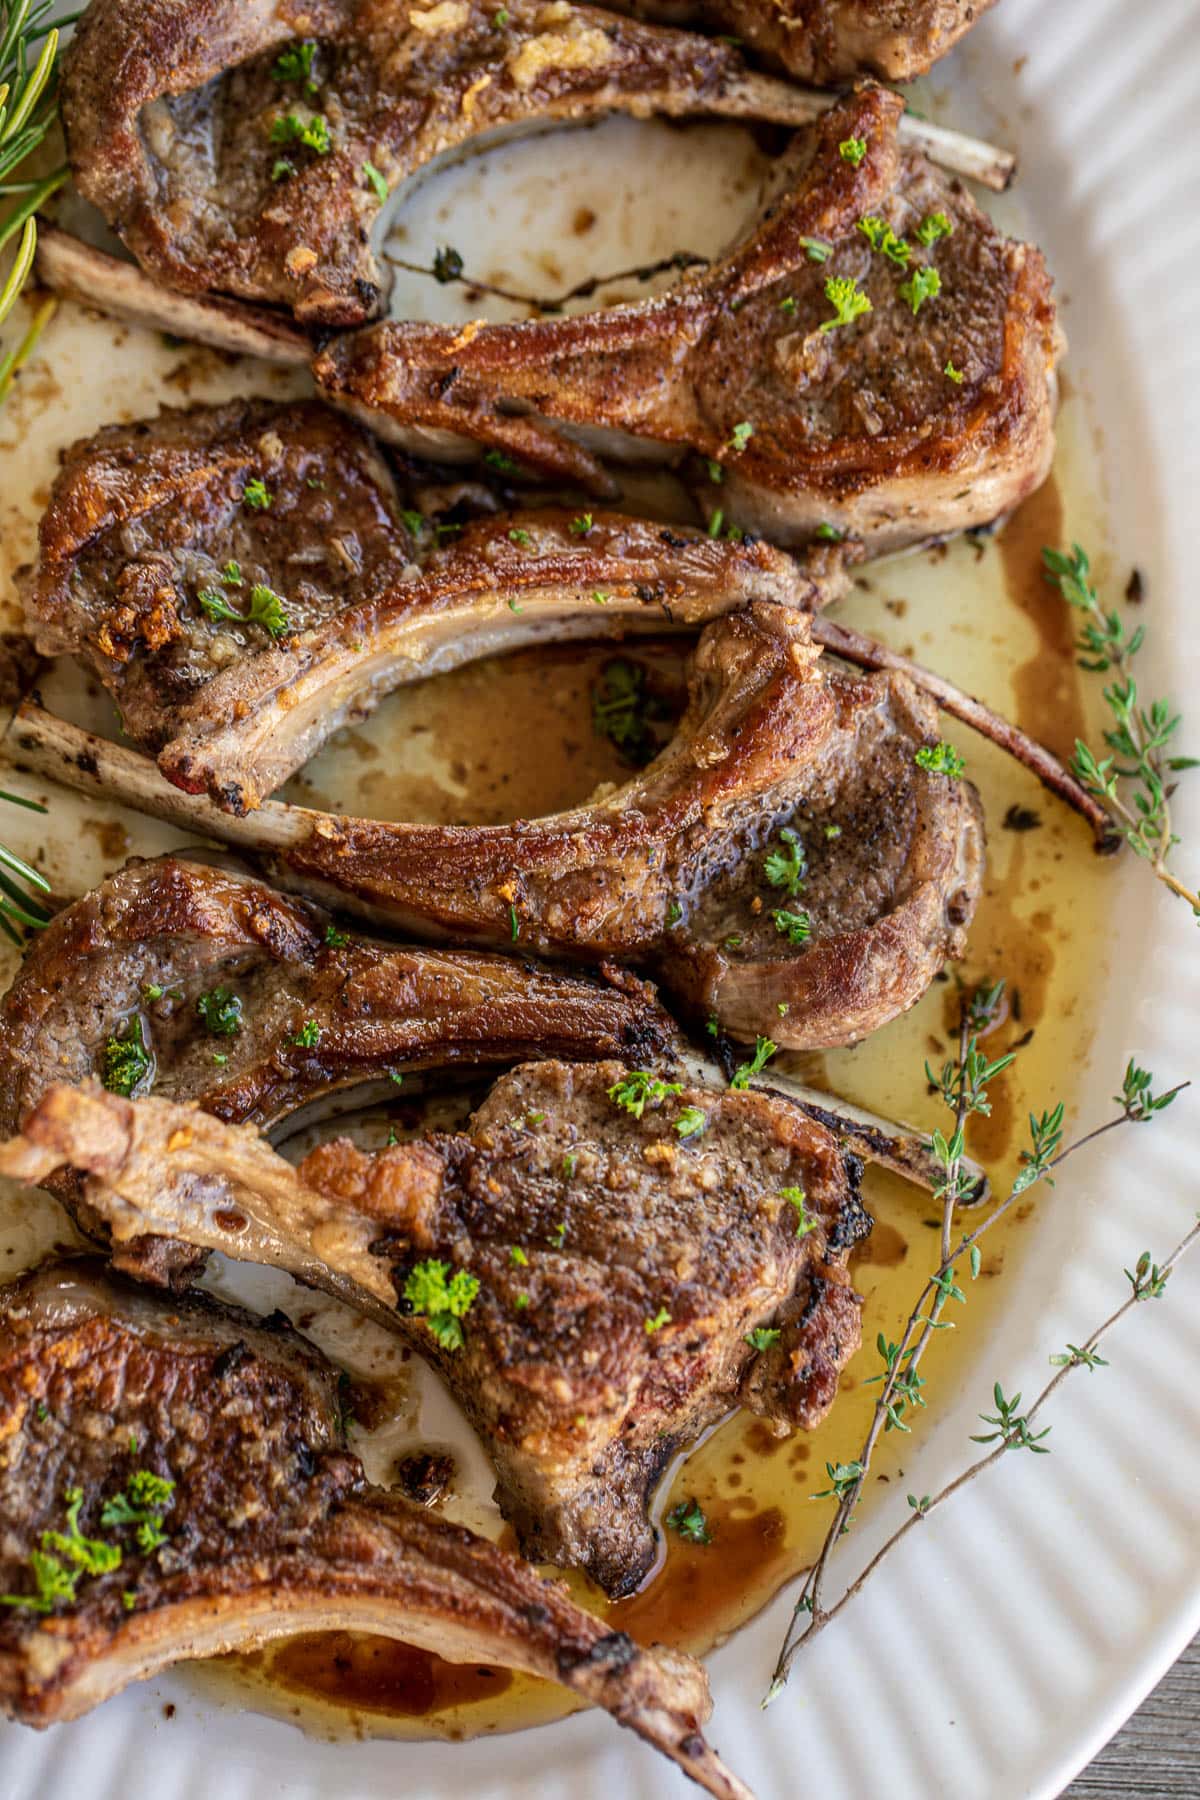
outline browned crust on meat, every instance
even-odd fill
[[[1037,249],[1002,238],[963,189],[897,143],[902,99],[870,85],[836,106],[798,138],[790,157],[791,181],[752,235],[712,268],[686,276],[666,296],[573,317],[460,327],[389,322],[329,345],[315,361],[316,376],[329,396],[387,418],[399,435],[417,426],[493,445],[549,475],[587,480],[606,493],[611,478],[569,430],[593,425],[725,463],[722,503],[740,523],[783,542],[804,541],[822,522],[851,530],[879,549],[994,519],[1044,479],[1053,447],[1054,369],[1063,347],[1044,261]],[[905,276],[871,248],[857,226],[865,215],[883,216],[905,236],[933,211],[945,211],[954,233],[928,249],[910,243],[910,270],[931,264],[942,275],[943,291],[914,314],[899,292]],[[873,302],[871,314],[827,334],[819,326],[833,315],[824,284],[834,275],[857,280]],[[858,167],[841,157],[839,144],[855,137],[868,146]],[[831,243],[833,257],[818,264],[806,256],[806,237]],[[948,361],[964,376],[957,386],[943,371]],[[737,448],[736,427],[749,424],[753,433]]]
[[[0,1493],[6,1529],[0,1556],[0,1590],[30,1592],[27,1559],[43,1531],[63,1528],[65,1488],[81,1489],[81,1528],[121,1539],[122,1565],[107,1575],[81,1578],[75,1602],[43,1616],[15,1607],[0,1608],[0,1710],[34,1726],[77,1717],[128,1683],[189,1657],[253,1648],[273,1638],[329,1624],[384,1633],[461,1660],[489,1660],[558,1681],[648,1739],[715,1795],[749,1798],[709,1749],[699,1731],[711,1708],[703,1670],[678,1652],[645,1651],[574,1605],[564,1589],[474,1534],[365,1483],[360,1463],[342,1448],[336,1373],[282,1321],[272,1329],[246,1314],[199,1297],[159,1302],[115,1282],[92,1262],[50,1264],[0,1291]],[[101,1527],[100,1512],[140,1468],[174,1482],[162,1547],[143,1555],[129,1532]]]
[[[370,162],[393,188],[440,153],[496,128],[529,121],[584,118],[613,109],[679,112],[714,100],[745,71],[736,51],[719,42],[642,25],[587,6],[555,7],[538,0],[510,0],[502,32],[493,25],[495,9],[472,0],[419,8],[393,0],[303,0],[157,0],[133,9],[120,0],[93,0],[66,56],[62,112],[75,179],[146,267],[169,285],[191,292],[211,290],[284,304],[304,323],[346,327],[378,314],[388,284],[368,241],[380,204],[362,166]],[[272,121],[294,109],[328,118],[333,146],[324,156],[271,143]],[[318,41],[315,93],[270,75],[277,52],[293,39]],[[196,148],[197,117],[222,107],[214,165]],[[271,179],[281,155],[294,164],[286,179]]]
[[[0,1128],[11,1130],[52,1080],[80,1081],[96,1074],[103,1045],[132,1019],[140,1019],[156,1054],[155,1091],[195,1100],[225,1120],[277,1121],[313,1099],[406,1069],[501,1063],[533,1056],[654,1058],[673,1040],[673,1027],[643,983],[612,970],[601,981],[546,970],[510,957],[390,946],[345,931],[346,943],[327,943],[331,915],[247,877],[169,856],[130,864],[59,915],[37,939],[0,1006]],[[243,1030],[219,1041],[206,1034],[195,1010],[198,997],[222,985],[246,997]],[[319,1039],[307,1048],[292,1041],[311,1019]],[[214,1045],[229,1061],[214,1065]]]

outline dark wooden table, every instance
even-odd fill
[[[1155,1691],[1087,1769],[1064,1792],[1063,1800],[1200,1800],[1200,1638],[1196,1639]]]

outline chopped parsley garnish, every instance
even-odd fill
[[[524,1309],[528,1307],[530,1303],[530,1297],[528,1292],[521,1291],[515,1296],[515,1304],[518,1309]]]
[[[796,1237],[803,1237],[816,1227],[817,1220],[806,1212],[806,1194],[802,1187],[792,1186],[781,1189],[781,1197],[795,1209],[797,1217]]]
[[[83,1500],[83,1488],[73,1487],[66,1490],[64,1497],[67,1503],[66,1532],[45,1530],[40,1538],[43,1552],[56,1554],[75,1566],[74,1581],[84,1574],[95,1576],[107,1573],[120,1566],[122,1559],[120,1547],[94,1539],[89,1539],[81,1533],[78,1520]],[[102,1513],[101,1524],[109,1523]]]
[[[449,1265],[444,1261],[430,1259],[414,1265],[405,1280],[403,1294],[413,1313],[424,1317],[437,1342],[444,1349],[453,1350],[463,1347],[464,1335],[461,1320],[469,1311],[479,1291],[479,1279],[464,1270],[457,1270],[448,1281]]]
[[[571,1180],[574,1176],[578,1160],[578,1152],[568,1152],[563,1155],[562,1170],[564,1179]]]
[[[743,1090],[747,1088],[752,1077],[760,1073],[770,1058],[776,1053],[778,1046],[768,1038],[759,1036],[757,1040],[754,1054],[750,1062],[740,1065],[731,1078],[730,1085],[733,1089]]]
[[[851,137],[840,142],[838,147],[840,156],[854,167],[858,167],[865,158],[867,151],[867,142],[866,138]]]
[[[493,14],[491,22],[493,30],[501,30],[505,28],[509,22],[510,15],[507,7],[501,7]]]
[[[816,529],[816,535],[818,539],[830,542],[843,542],[847,533],[827,522],[821,522]]]
[[[730,437],[724,448],[736,452],[743,451],[754,434],[754,425],[747,421],[740,421],[733,426]]]
[[[157,983],[148,983],[142,988],[143,999],[148,1003],[154,1002],[162,998],[165,990]]]
[[[909,280],[898,287],[898,293],[910,306],[914,316],[918,314],[921,306],[927,300],[935,298],[941,292],[941,279],[937,269],[929,267],[914,270]]]
[[[957,385],[962,385],[964,378],[964,372],[956,367],[951,360],[947,360],[943,371],[947,378]]]
[[[636,767],[642,767],[652,759],[657,747],[649,724],[665,715],[662,704],[646,692],[646,675],[642,665],[620,658],[612,658],[604,664],[592,689],[592,724],[594,733],[609,740],[624,761]]]
[[[309,1019],[304,1022],[299,1031],[292,1037],[291,1042],[293,1046],[308,1049],[315,1048],[319,1043],[321,1035],[321,1029],[315,1019]]]
[[[612,598],[611,594],[605,592],[601,590],[594,590],[591,596],[593,603],[603,606],[608,604]]]
[[[771,916],[778,932],[795,945],[808,941],[811,935],[811,921],[808,912],[798,912],[775,908]]]
[[[661,1307],[652,1318],[646,1318],[644,1322],[644,1329],[647,1335],[652,1335],[658,1332],[662,1327],[671,1322],[671,1316],[665,1307]]]
[[[668,1097],[682,1093],[682,1084],[666,1082],[648,1070],[633,1070],[613,1084],[606,1092],[610,1101],[640,1120],[643,1116],[647,1103],[660,1103]]]
[[[296,165],[289,159],[281,156],[273,162],[271,170],[271,181],[278,182],[296,174]]]
[[[824,836],[827,841],[831,841],[840,837],[842,833],[842,829],[840,825],[836,824],[826,824],[824,828]]]
[[[380,171],[369,160],[362,163],[362,172],[375,194],[378,201],[382,205],[388,198],[388,189],[386,179]]]
[[[314,88],[312,80],[312,66],[317,46],[315,42],[304,40],[283,49],[272,68],[272,74],[279,82],[304,82],[310,90]]]
[[[673,926],[679,923],[683,916],[683,909],[678,900],[673,899],[668,906],[667,921],[668,926]]]
[[[519,940],[520,932],[520,924],[519,917],[515,903],[510,903],[509,912],[510,940],[515,943]]]
[[[666,1520],[667,1524],[683,1538],[701,1545],[708,1545],[712,1541],[705,1514],[693,1497],[671,1509]]]
[[[592,513],[584,513],[574,518],[571,522],[569,528],[572,535],[585,536],[592,530],[594,521]]]
[[[933,745],[924,745],[916,751],[914,760],[918,766],[930,773],[944,774],[953,779],[959,778],[965,770],[965,761],[958,751],[951,745],[943,741]]]
[[[721,536],[724,520],[724,510],[718,507],[710,517],[706,535],[715,540]]]
[[[789,896],[794,895],[801,883],[806,871],[806,863],[803,845],[796,832],[787,827],[782,827],[778,834],[779,845],[766,856],[763,866],[767,881],[774,887],[785,889]]]
[[[795,314],[797,309],[797,303],[794,297],[789,295],[784,297],[779,303],[779,310],[784,313],[790,316]]]
[[[322,155],[330,154],[332,143],[328,125],[323,115],[317,114],[305,121],[295,111],[276,117],[272,124],[270,132],[270,142],[282,145],[295,143]]]
[[[856,280],[850,277],[832,276],[825,281],[825,297],[835,309],[835,317],[824,321],[819,328],[821,332],[827,332],[852,322],[860,316],[872,311],[872,304],[868,296],[861,291]]]
[[[819,264],[827,262],[833,254],[833,245],[823,240],[808,236],[801,236],[798,241],[805,251],[809,260]]]
[[[511,528],[508,532],[509,540],[521,547],[528,547],[531,542],[531,538],[529,532],[521,528]]]
[[[509,1253],[511,1263],[515,1266],[519,1266],[523,1267],[528,1266],[528,1257],[524,1249],[518,1246],[511,1246]]]
[[[400,516],[401,521],[410,534],[415,537],[419,534],[425,522],[423,513],[412,509],[401,509]]]
[[[332,923],[328,923],[325,929],[324,936],[324,942],[326,946],[334,948],[343,947],[349,943],[349,935],[338,928]]]
[[[436,251],[433,259],[432,268],[435,279],[442,284],[453,282],[462,276],[464,266],[462,256],[451,246],[443,246]],[[491,453],[485,460],[492,461],[496,453]]]
[[[270,508],[274,500],[261,477],[253,477],[246,483],[241,496],[243,505],[252,510],[266,510]]]
[[[695,1105],[688,1105],[683,1108],[674,1123],[674,1130],[682,1140],[703,1133],[707,1123],[707,1115],[702,1108]]]
[[[145,1041],[141,1019],[135,1016],[128,1020],[117,1035],[108,1038],[100,1054],[100,1076],[103,1086],[109,1091],[125,1097],[131,1097],[150,1071],[152,1060]]]
[[[866,237],[873,250],[883,255],[899,267],[907,268],[911,254],[911,248],[907,241],[897,235],[889,223],[877,215],[866,215],[858,221],[857,229]]]
[[[219,986],[199,996],[195,1008],[210,1035],[229,1036],[237,1034],[242,1027],[242,1000],[227,988]]]
[[[953,234],[954,225],[945,212],[939,211],[927,216],[918,227],[915,234],[920,243],[928,248],[941,238]]]
[[[174,1502],[175,1482],[146,1470],[138,1470],[131,1476],[123,1493],[105,1502],[100,1519],[102,1527],[136,1525],[138,1547],[144,1554],[149,1554],[167,1540],[162,1527],[163,1518]]]
[[[763,1352],[773,1346],[779,1339],[781,1335],[781,1330],[777,1328],[758,1327],[746,1335],[745,1341],[754,1349],[759,1352]]]
[[[291,628],[284,606],[284,598],[264,584],[255,584],[251,589],[248,607],[245,613],[229,603],[225,596],[215,589],[203,589],[197,596],[198,602],[206,617],[213,621],[228,620],[244,625],[255,624],[261,626],[273,639],[287,634]]]

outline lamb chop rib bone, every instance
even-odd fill
[[[565,317],[458,326],[390,321],[333,339],[312,364],[320,389],[392,438],[426,454],[461,455],[484,444],[551,478],[578,482],[603,499],[617,492],[605,460],[693,457],[697,491],[740,527],[788,545],[808,541],[824,526],[859,537],[875,553],[998,519],[1045,479],[1053,453],[1057,363],[1064,345],[1041,252],[1004,238],[964,192],[898,146],[899,96],[872,86],[845,100],[795,140],[774,175],[776,192],[755,228],[709,269],[686,274],[662,296]],[[861,312],[839,320],[834,285],[849,283]],[[845,160],[839,146],[853,141],[865,147],[858,162]],[[714,493],[708,470],[722,463],[723,483]],[[931,219],[942,236],[921,237]]]
[[[256,805],[341,723],[368,711],[390,687],[471,658],[545,639],[692,627],[756,595],[817,613],[845,588],[840,546],[811,549],[804,565],[760,542],[734,542],[600,512],[579,516],[544,507],[467,524],[445,547],[419,553],[391,472],[360,428],[321,405],[250,402],[161,414],[156,421],[104,429],[68,450],[39,527],[39,565],[20,577],[28,629],[44,654],[79,654],[114,694],[127,735],[155,753],[167,778],[238,812]],[[900,670],[950,712],[1005,748],[1105,834],[1109,818],[1051,754],[958,689],[843,625],[814,616],[813,637],[852,664]],[[287,638],[279,643],[261,627],[214,627],[200,616],[197,593],[216,586],[234,555],[246,580],[233,596],[240,603],[251,580],[282,591],[289,614]],[[254,513],[242,501],[251,476],[264,480],[272,505]]]
[[[378,315],[387,284],[369,243],[381,204],[367,166],[391,191],[436,160],[517,131],[624,110],[638,116],[704,114],[800,125],[819,115],[828,99],[752,72],[730,44],[635,23],[567,0],[513,0],[498,31],[494,11],[473,0],[424,11],[401,0],[324,0],[314,9],[287,4],[248,9],[238,0],[160,0],[149,16],[116,0],[93,0],[66,55],[61,108],[75,181],[153,275],[184,292],[213,291],[283,305],[307,325],[345,327]],[[958,151],[966,171],[1003,188],[1012,173],[1012,158],[906,117],[906,139],[935,155]],[[311,46],[304,76],[281,77],[276,58],[299,34]],[[315,143],[279,143],[294,123],[314,126]]]
[[[153,1058],[154,1093],[199,1104],[219,1119],[281,1130],[303,1117],[363,1101],[364,1084],[394,1097],[396,1076],[426,1067],[449,1069],[547,1056],[572,1061],[619,1058],[630,1065],[671,1070],[719,1091],[725,1078],[713,1064],[690,1054],[641,982],[609,969],[601,982],[524,964],[510,957],[408,949],[349,938],[326,913],[241,874],[166,856],[151,862],[133,862],[56,916],[31,947],[0,1008],[0,1133],[13,1132],[54,1081],[86,1082],[101,1068],[104,1046],[137,1019]],[[929,1189],[942,1174],[923,1134],[813,1090],[773,1071],[769,1083],[836,1135],[845,1150]],[[240,1029],[222,1037],[224,1062],[216,1065],[198,1001],[222,987],[239,1002]],[[317,1027],[317,1045],[303,1048],[291,1041],[302,1018]],[[972,1164],[975,1201],[987,1196],[986,1177]],[[160,1280],[163,1272],[142,1254],[142,1274]]]
[[[848,1284],[847,1253],[871,1226],[857,1198],[858,1163],[845,1161],[832,1135],[771,1092],[689,1088],[632,1118],[611,1101],[624,1066],[537,1063],[502,1076],[463,1132],[436,1133],[368,1155],[344,1139],[321,1145],[295,1170],[247,1128],[227,1126],[195,1107],[54,1085],[0,1153],[0,1172],[38,1183],[65,1167],[88,1173],[84,1195],[120,1243],[155,1235],[283,1270],[389,1322],[440,1369],[488,1450],[497,1472],[497,1500],[528,1557],[583,1567],[614,1597],[634,1591],[655,1560],[651,1497],[671,1458],[738,1403],[763,1416],[778,1435],[818,1425],[834,1402],[840,1370],[859,1344],[861,1303]],[[475,1291],[455,1323],[418,1296],[429,1258]],[[684,1145],[672,1129],[675,1105],[702,1110],[704,1131]],[[800,1224],[789,1196],[804,1194]]]
[[[818,1047],[853,1041],[914,1003],[947,957],[961,954],[982,881],[982,822],[973,788],[917,766],[917,749],[936,739],[936,713],[901,675],[858,678],[823,674],[805,615],[767,602],[708,625],[692,658],[689,706],[676,737],[639,777],[582,808],[537,820],[487,828],[380,824],[271,803],[241,820],[163,783],[150,763],[46,720],[35,735],[20,712],[10,744],[28,759],[37,739],[62,776],[257,852],[280,882],[404,932],[600,959],[633,959],[661,970],[673,990],[702,1019],[714,1015],[736,1036],[771,1035],[787,1048]],[[798,942],[765,903],[761,855],[779,828],[799,829],[809,858],[804,897],[809,917]]]
[[[28,1558],[65,1520],[64,1490],[80,1489],[79,1528],[120,1548],[120,1564],[103,1575],[77,1577],[74,1602],[60,1601],[46,1614],[18,1606],[0,1607],[0,1712],[36,1727],[78,1717],[125,1687],[183,1660],[253,1648],[304,1631],[347,1628],[397,1638],[457,1661],[488,1661],[562,1683],[585,1703],[603,1706],[721,1800],[751,1800],[748,1791],[719,1761],[700,1733],[711,1707],[704,1670],[677,1651],[643,1649],[576,1606],[564,1591],[488,1541],[364,1480],[361,1464],[345,1450],[337,1371],[283,1321],[266,1322],[202,1296],[159,1298],[122,1283],[90,1260],[50,1263],[0,1289],[0,1512],[6,1523],[0,1586],[7,1594],[30,1593]],[[140,1472],[170,1483],[157,1550],[142,1552],[130,1532],[102,1526],[101,1513]],[[196,1416],[207,1421],[202,1446],[194,1438]]]

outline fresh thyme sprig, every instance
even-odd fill
[[[21,165],[46,137],[56,117],[59,31],[45,23],[52,9],[49,0],[0,0],[0,199],[14,197],[16,202],[0,223],[0,250],[16,238],[16,254],[6,277],[0,284],[0,324],[8,316],[25,284],[33,265],[37,237],[35,215],[43,203],[66,181],[69,171],[65,164],[40,180],[16,180]],[[38,312],[28,333],[0,362],[0,404],[8,391],[14,371],[26,359],[55,306],[49,301]]]
[[[24,940],[18,926],[40,931],[49,922],[51,915],[33,894],[50,894],[50,884],[40,872],[13,851],[0,843],[0,928],[14,945],[22,947]],[[0,789],[0,800],[43,814],[48,810],[42,804]]]
[[[1197,765],[1196,759],[1167,753],[1180,725],[1180,716],[1161,698],[1142,705],[1131,668],[1146,638],[1142,624],[1127,632],[1118,612],[1103,609],[1091,577],[1089,558],[1077,543],[1069,556],[1049,547],[1041,551],[1045,577],[1083,618],[1076,644],[1079,667],[1092,673],[1112,673],[1115,678],[1103,691],[1114,725],[1102,735],[1111,755],[1099,756],[1077,739],[1071,769],[1089,793],[1104,803],[1113,816],[1115,826],[1133,851],[1149,863],[1156,879],[1186,902],[1200,920],[1200,894],[1180,881],[1168,867],[1170,853],[1180,841],[1172,829],[1170,776]]]
[[[1011,1053],[990,1060],[980,1048],[980,1037],[999,1017],[1005,983],[984,984],[967,999],[961,1013],[958,1053],[937,1075],[926,1065],[927,1078],[955,1117],[950,1137],[935,1131],[930,1146],[942,1172],[935,1191],[943,1206],[939,1263],[920,1290],[898,1343],[877,1337],[882,1369],[872,1380],[879,1392],[863,1446],[856,1458],[826,1469],[832,1485],[815,1498],[836,1498],[834,1514],[815,1563],[806,1574],[775,1668],[767,1702],[781,1692],[800,1647],[829,1623],[862,1585],[865,1574],[828,1607],[822,1602],[823,1583],[834,1547],[850,1527],[880,1436],[891,1430],[909,1431],[904,1415],[926,1404],[918,1366],[934,1331],[951,1328],[941,1314],[949,1303],[966,1304],[958,1270],[965,1261],[973,1280],[981,1270],[980,1240],[1037,1181],[1051,1182],[1066,1159],[1086,1144],[1127,1123],[1145,1123],[1167,1107],[1188,1082],[1156,1095],[1152,1076],[1131,1059],[1126,1069],[1114,1116],[1064,1148],[1062,1105],[1029,1118],[1030,1142],[1009,1193],[970,1232],[955,1238],[956,1209],[972,1190],[963,1165],[966,1122],[972,1114],[990,1112],[988,1085],[1014,1061]],[[996,1390],[997,1414],[985,1419],[999,1434],[998,1447],[979,1467],[1011,1447],[1034,1447],[1023,1439],[1045,1397],[1021,1414],[1018,1395],[1010,1401]],[[1147,1258],[1138,1265],[1137,1280],[1153,1285],[1156,1271]],[[920,1515],[954,1489],[914,1503]],[[1094,1351],[1094,1337],[1079,1352]]]

